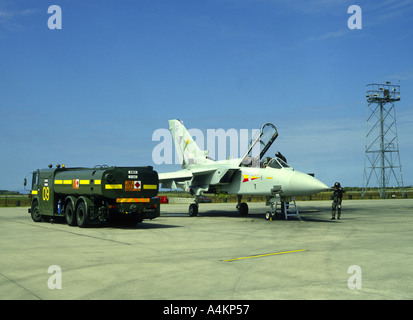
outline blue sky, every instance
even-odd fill
[[[137,165],[153,165],[158,172],[166,172],[180,168],[175,165],[154,165],[151,152],[159,142],[152,140],[152,133],[159,128],[168,128],[167,120],[177,118],[183,120],[187,128],[197,128],[206,133],[207,129],[254,129],[267,122],[275,123],[280,136],[269,151],[270,155],[280,150],[297,170],[313,173],[328,186],[339,180],[344,186],[362,186],[367,106],[365,98],[367,84],[388,81],[401,86],[401,101],[396,104],[400,154],[405,185],[413,185],[413,143],[412,139],[413,107],[413,1],[397,0],[372,1],[320,0],[309,1],[265,0],[133,0],[113,1],[91,0],[0,0],[0,189],[21,190],[24,177],[33,170],[46,167],[50,163],[64,163],[68,166],[91,166],[102,164],[122,166]],[[355,3],[362,8],[362,30],[350,30],[346,24],[350,16],[346,9]],[[50,5],[59,5],[62,10],[62,30],[49,30],[47,23],[50,16],[46,11]]]

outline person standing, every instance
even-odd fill
[[[337,219],[340,220],[341,215],[342,201],[343,193],[345,192],[341,186],[339,182],[336,182],[332,188],[334,192],[333,195],[332,212],[332,216],[331,220],[334,220],[337,212]]]

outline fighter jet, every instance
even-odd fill
[[[197,216],[199,207],[199,200],[203,193],[238,195],[238,203],[236,207],[242,216],[248,215],[248,204],[242,201],[242,196],[265,196],[270,210],[266,212],[266,219],[274,218],[279,213],[280,204],[287,203],[295,196],[310,195],[329,189],[325,184],[312,176],[295,170],[282,159],[284,157],[264,158],[265,154],[278,136],[277,128],[271,123],[264,124],[258,134],[251,142],[245,155],[241,158],[216,161],[208,157],[208,152],[200,149],[180,120],[175,119],[168,122],[182,170],[166,173],[159,173],[159,178],[162,188],[174,189],[179,188],[188,192],[194,196],[194,202],[189,207],[189,216]]]

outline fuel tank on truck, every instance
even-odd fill
[[[158,173],[150,167],[105,167],[87,168],[79,168],[61,169],[55,173],[54,182],[54,190],[56,194],[91,196],[99,196],[112,199],[123,198],[129,194],[131,195],[135,192],[139,192],[139,197],[146,198],[156,197],[158,190]]]

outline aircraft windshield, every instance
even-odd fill
[[[277,158],[277,161],[285,168],[290,168],[290,167],[286,162],[281,159]]]
[[[286,168],[290,168],[290,167],[287,163],[282,160],[278,158],[273,158],[268,164],[267,166],[273,168],[277,169]]]

